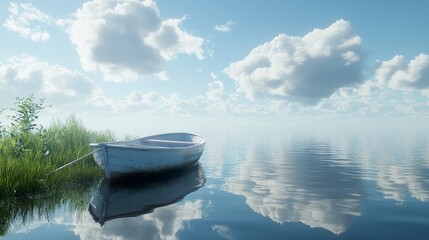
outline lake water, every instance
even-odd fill
[[[98,183],[85,189],[82,197],[72,200],[81,204],[74,204],[67,199],[51,208],[36,207],[30,208],[33,213],[22,216],[14,216],[7,226],[2,227],[4,234],[3,239],[224,239],[417,239],[426,239],[429,234],[429,132],[427,128],[392,128],[338,127],[284,128],[268,127],[223,129],[201,131],[208,139],[205,151],[200,161],[200,165],[169,177],[160,177],[152,181],[146,180],[133,185]]]

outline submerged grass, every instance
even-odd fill
[[[34,123],[40,110],[46,107],[42,102],[35,102],[31,95],[27,98],[17,98],[16,108],[12,109],[17,113],[11,117],[12,123],[9,128],[1,127],[0,132],[0,202],[5,199],[28,197],[50,191],[58,191],[66,183],[76,183],[88,181],[102,176],[102,172],[96,165],[91,155],[55,173],[49,174],[53,170],[78,158],[90,152],[89,143],[114,140],[114,134],[109,131],[93,131],[86,129],[82,122],[74,116],[70,116],[63,122],[56,120],[47,128],[39,127]]]

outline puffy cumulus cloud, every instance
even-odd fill
[[[393,89],[402,90],[425,90],[429,89],[429,55],[421,53],[412,60],[407,64],[405,61],[404,56],[398,55],[387,61],[382,61],[376,72],[375,79],[380,83],[388,86]]]
[[[372,79],[355,86],[349,87],[342,87],[329,97],[320,101],[317,107],[320,110],[328,110],[335,114],[342,114],[368,116],[420,116],[429,114],[429,104],[427,100],[429,89],[429,55],[424,54],[420,54],[407,63],[403,55],[398,55],[387,61],[381,61]]]
[[[111,98],[100,95],[96,95],[86,101],[87,104],[100,108],[109,109],[119,112],[142,112],[154,114],[181,115],[200,115],[203,113],[207,115],[218,116],[246,116],[250,115],[257,116],[266,116],[275,113],[287,110],[289,106],[285,101],[273,100],[267,105],[251,103],[250,104],[240,103],[238,99],[239,93],[228,93],[225,89],[224,83],[218,79],[209,83],[206,93],[189,98],[185,98],[177,92],[163,94],[155,91],[143,93],[138,91],[134,91],[124,98]]]
[[[203,59],[203,51],[201,47],[204,41],[203,38],[197,37],[190,34],[182,30],[179,26],[182,21],[186,19],[186,17],[179,19],[168,19],[162,22],[160,27],[158,31],[151,33],[146,39],[145,37],[145,42],[151,46],[155,47],[160,53],[163,58],[167,60],[171,60],[175,58],[177,54],[182,53],[190,55],[195,55],[199,59]]]
[[[284,98],[296,101],[313,104],[324,98],[328,97],[338,89],[345,86],[349,86],[362,81],[362,51],[360,46],[361,40],[359,36],[355,34],[349,21],[339,20],[325,29],[316,29],[302,37],[297,37],[280,34],[272,40],[253,49],[243,60],[230,64],[224,71],[228,76],[236,81],[240,90],[244,92],[249,99],[264,97]]]
[[[429,112],[429,105],[425,96],[416,91],[412,92],[401,91],[383,88],[378,82],[369,80],[355,87],[344,87],[339,89],[329,97],[321,100],[316,106],[303,106],[285,99],[251,102],[246,101],[244,94],[240,92],[230,92],[222,80],[214,80],[208,83],[206,91],[201,94],[186,98],[177,92],[165,93],[154,91],[144,92],[134,91],[122,98],[114,98],[101,95],[95,95],[86,101],[88,107],[95,107],[99,110],[114,111],[118,113],[143,113],[151,115],[174,116],[201,116],[244,117],[263,117],[284,116],[325,118],[350,117],[381,117],[426,116]]]
[[[9,13],[9,16],[2,26],[6,27],[9,30],[18,33],[22,37],[26,39],[31,39],[32,41],[39,42],[45,41],[50,38],[50,34],[46,31],[42,30],[40,24],[45,25],[49,25],[51,22],[50,17],[46,14],[39,10],[30,3],[20,3],[18,4],[11,2],[8,9]]]
[[[408,63],[404,63],[404,56],[396,56],[390,60],[380,62],[380,66],[376,70],[373,78],[362,83],[351,87],[343,87],[339,89],[328,98],[323,99],[315,106],[312,109],[326,115],[339,116],[352,116],[373,117],[377,116],[390,117],[425,116],[429,115],[429,104],[428,99],[429,95],[428,68],[427,55],[421,54]]]
[[[136,108],[140,110],[142,109],[151,109],[155,110],[159,112],[165,112],[173,114],[181,111],[181,102],[182,102],[180,94],[176,93],[162,95],[154,91],[144,94],[136,92],[131,93],[127,98],[126,102],[129,108]]]
[[[226,93],[225,90],[223,82],[218,80],[210,83],[208,85],[209,88],[205,95],[205,107],[206,112],[207,110],[213,113],[218,112],[226,113],[230,113],[234,111],[235,103],[235,97]]]
[[[86,104],[92,105],[99,108],[104,108],[109,109],[120,112],[124,112],[128,111],[135,112],[145,111],[146,113],[169,114],[177,114],[182,112],[183,102],[181,98],[180,94],[176,93],[168,94],[161,94],[155,91],[153,91],[146,93],[142,93],[134,91],[122,99],[105,97],[101,95],[97,95],[87,100]]]
[[[162,73],[162,65],[164,61],[173,59],[179,54],[196,55],[199,59],[203,58],[202,46],[204,39],[190,34],[180,28],[180,23],[186,18],[162,20],[156,4],[150,0],[141,1],[137,0],[129,0],[107,1],[95,0],[86,3],[75,14],[76,18],[71,25],[69,31],[71,40],[76,46],[83,68],[88,71],[100,70],[104,75],[105,80],[115,82],[134,81],[144,75],[160,74],[161,78],[166,75]]]
[[[13,56],[4,64],[0,64],[0,92],[2,93],[0,99],[3,101],[8,101],[18,95],[24,95],[35,94],[39,96],[46,97],[58,103],[69,103],[86,99],[102,91],[97,87],[95,83],[80,73],[58,65],[51,65],[36,58],[28,55]]]
[[[408,93],[408,92],[394,90],[381,88],[376,82],[368,81],[366,83],[356,88],[341,88],[329,97],[322,100],[317,105],[310,108],[314,116],[316,112],[319,116],[328,117],[398,117],[421,116],[427,116],[429,112],[429,106],[423,96],[417,92]]]
[[[186,114],[199,114],[203,112],[210,115],[217,116],[267,116],[281,111],[279,107],[280,105],[278,101],[272,101],[268,104],[245,103],[241,103],[240,99],[240,93],[235,92],[230,94],[225,88],[223,81],[216,80],[209,83],[207,92],[203,95],[199,95],[192,98],[183,100],[183,105],[182,109],[186,110]]]
[[[207,99],[211,101],[219,101],[223,99],[225,94],[223,82],[221,81],[215,81],[208,84],[209,88],[208,92],[206,94]]]

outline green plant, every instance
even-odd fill
[[[35,122],[38,118],[40,111],[46,108],[52,106],[44,104],[44,99],[35,100],[34,95],[31,95],[28,97],[21,98],[17,97],[16,100],[15,107],[11,108],[14,113],[10,116],[11,122],[11,128],[9,134],[12,149],[13,153],[17,156],[21,156],[26,153],[33,151],[39,151],[47,155],[48,151],[45,137],[46,131],[41,125],[37,126]],[[35,147],[36,143],[32,140],[35,135],[39,135],[41,138],[43,147],[39,149]]]
[[[32,94],[30,97],[18,98],[14,107],[7,109],[12,112],[10,117],[11,126],[3,126],[0,121],[0,236],[7,234],[12,222],[20,218],[24,224],[36,216],[48,217],[59,206],[67,205],[82,212],[85,208],[90,196],[88,191],[103,174],[93,160],[89,157],[57,172],[50,174],[53,170],[85,154],[90,152],[89,142],[115,141],[115,135],[109,131],[90,131],[73,115],[68,117],[65,121],[55,120],[46,128],[36,124],[40,111],[50,106],[45,104],[43,99],[37,101]],[[0,117],[6,108],[0,106]]]
[[[80,120],[73,116],[68,117],[64,122],[55,119],[47,128],[36,125],[36,120],[40,111],[48,106],[42,100],[36,101],[33,96],[26,98],[18,98],[14,108],[9,108],[12,112],[10,117],[12,126],[2,129],[3,133],[0,139],[0,205],[3,198],[23,198],[48,191],[53,191],[68,183],[77,183],[89,181],[102,176],[102,172],[90,157],[82,160],[53,174],[48,174],[55,169],[90,152],[89,143],[96,141],[111,141],[116,139],[111,131],[92,131],[87,129]]]

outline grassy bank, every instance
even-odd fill
[[[8,116],[11,122],[10,126],[0,126],[0,201],[12,198],[23,198],[54,191],[62,192],[61,188],[66,184],[84,182],[102,176],[102,172],[96,165],[90,156],[72,165],[52,174],[48,173],[59,167],[90,152],[89,142],[114,140],[114,135],[108,131],[101,132],[88,130],[76,117],[71,116],[63,122],[56,120],[47,128],[34,124],[40,111],[47,107],[42,100],[37,101],[31,96],[27,98],[18,98],[14,108],[9,109],[12,115]]]

